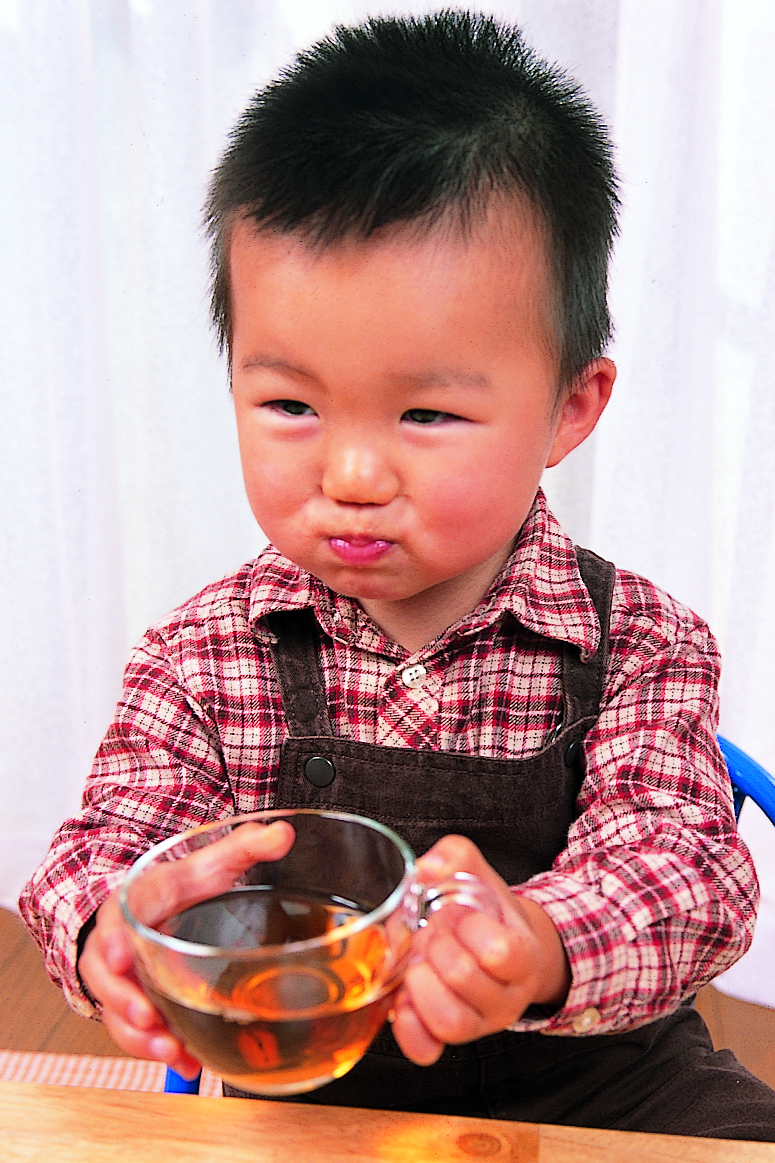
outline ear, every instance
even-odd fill
[[[601,357],[588,365],[574,380],[570,389],[559,406],[554,439],[545,467],[552,467],[560,462],[592,432],[609,400],[616,376],[616,367],[610,359]]]

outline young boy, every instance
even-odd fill
[[[605,277],[616,213],[615,179],[605,130],[578,90],[527,50],[516,32],[463,13],[340,29],[255,99],[239,124],[214,178],[207,212],[214,254],[214,316],[229,359],[246,490],[256,518],[272,543],[256,560],[201,593],[146,634],[127,666],[124,694],[86,787],[82,814],[64,825],[21,900],[24,914],[75,1009],[100,1014],[117,1043],[132,1053],[196,1069],[138,987],[114,892],[130,863],[154,841],[208,819],[275,806],[333,807],[377,817],[407,836],[429,881],[459,869],[479,874],[500,898],[503,921],[472,912],[456,929],[435,917],[406,980],[392,1024],[353,1072],[306,1098],[311,1101],[749,1139],[775,1139],[775,1095],[725,1053],[715,1054],[689,998],[748,946],[756,902],[755,872],[736,832],[728,778],[716,742],[718,657],[705,624],[649,583],[572,546],[546,508],[538,480],[592,431],[609,398],[616,370],[603,353],[609,334]],[[261,842],[266,859],[281,851],[284,836],[268,829]]]

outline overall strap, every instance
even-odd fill
[[[568,726],[581,719],[597,717],[604,687],[609,651],[609,632],[610,616],[616,572],[614,565],[587,549],[576,547],[576,553],[581,576],[594,604],[600,624],[600,644],[595,654],[584,663],[577,647],[567,644],[563,654],[563,692],[564,706],[563,725]]]
[[[316,620],[311,608],[273,613],[266,620],[277,640],[272,645],[272,653],[280,685],[284,710],[291,737],[333,736],[318,657],[318,633]]]

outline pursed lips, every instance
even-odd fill
[[[352,536],[346,535],[329,537],[328,542],[333,552],[342,560],[350,564],[368,564],[381,558],[394,546],[392,541],[364,536]]]

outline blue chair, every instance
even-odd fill
[[[738,747],[720,735],[718,741],[727,766],[732,784],[735,810],[738,819],[744,801],[748,796],[753,800],[775,825],[775,778]],[[200,1076],[190,1081],[185,1080],[170,1068],[167,1068],[164,1092],[196,1094],[199,1090]]]
[[[186,1080],[169,1067],[167,1067],[164,1089],[165,1094],[166,1093],[199,1094],[199,1089],[201,1076],[201,1072],[193,1080]]]
[[[745,798],[750,797],[767,816],[771,822],[775,825],[775,778],[760,765],[738,747],[722,736],[718,736],[718,741],[726,762],[733,788],[735,811],[738,818]]]

